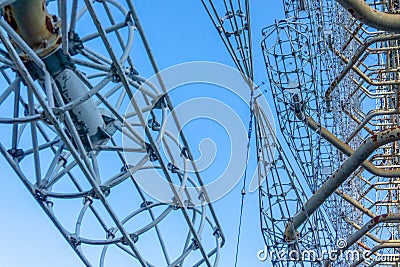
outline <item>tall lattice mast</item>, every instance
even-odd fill
[[[218,264],[221,248],[225,241],[213,208],[208,199],[184,135],[173,135],[181,130],[161,77],[154,85],[139,75],[141,66],[134,66],[135,58],[131,53],[134,42],[140,41],[145,46],[149,64],[157,74],[158,69],[132,1],[77,1],[55,1],[48,3],[43,0],[18,0],[14,1],[2,1],[3,15],[0,20],[2,90],[0,96],[1,152],[18,176],[86,266],[115,266],[116,262],[136,263],[142,266],[183,266],[189,259],[192,266],[214,266]],[[169,201],[156,201],[149,198],[137,183],[138,179],[160,177],[172,186],[160,189],[169,195]],[[186,187],[198,187],[198,191],[188,192]],[[170,114],[172,119],[166,128],[166,119]]]
[[[288,223],[286,233],[289,240],[297,240],[296,231],[321,204],[332,222],[336,238],[346,239],[346,245],[338,249],[333,242],[332,247],[342,253],[352,249],[360,252],[358,259],[343,261],[326,258],[321,264],[336,266],[397,266],[399,260],[392,256],[398,254],[399,241],[398,224],[398,142],[398,47],[399,29],[393,21],[400,22],[397,15],[398,1],[339,1],[346,9],[334,1],[283,1],[286,18],[267,29],[278,33],[274,35],[266,34],[263,47],[270,82],[279,114],[279,120],[286,139],[306,178],[311,177],[308,182],[316,192]],[[365,257],[360,256],[366,250]]]
[[[268,126],[268,120],[255,105],[254,110],[258,128],[259,174],[260,190],[262,229],[268,247],[271,252],[277,249],[296,250],[300,256],[307,248],[305,240],[313,240],[317,246],[336,251],[333,256],[342,254],[351,250],[357,254],[351,259],[337,258],[320,255],[310,261],[301,256],[291,259],[272,259],[273,265],[294,266],[316,265],[322,266],[398,266],[399,231],[398,190],[398,178],[400,173],[398,141],[400,137],[398,116],[399,58],[398,34],[400,30],[399,1],[313,0],[282,0],[285,18],[264,29],[262,47],[279,123],[283,135],[298,167],[292,168],[284,152]],[[235,45],[242,54],[244,50],[237,42],[251,32],[240,31],[232,16],[223,16],[224,6],[227,14],[243,13],[242,6],[248,6],[248,1],[236,1],[236,6],[230,1],[208,1],[207,11],[213,10],[219,20],[211,16],[227,47]],[[316,223],[307,232],[303,229],[314,219]],[[231,19],[230,28],[225,30],[226,18]],[[280,224],[285,224],[285,231],[280,230]],[[272,147],[277,147],[277,152],[273,154]],[[295,175],[295,168],[301,171]]]

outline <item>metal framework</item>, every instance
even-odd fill
[[[298,227],[294,238],[289,240],[286,234],[288,223],[298,210],[302,209],[310,193],[310,187],[314,191],[320,184],[315,172],[319,170],[315,165],[322,164],[330,164],[330,150],[324,150],[322,138],[313,136],[312,131],[305,125],[294,124],[295,121],[302,122],[303,118],[297,118],[294,113],[289,115],[288,111],[303,110],[302,103],[307,103],[313,108],[314,114],[318,115],[319,105],[316,96],[317,85],[313,85],[315,73],[306,73],[314,71],[310,58],[313,54],[310,45],[304,30],[296,25],[291,33],[285,33],[290,37],[295,36],[303,42],[295,44],[297,50],[288,50],[293,44],[292,40],[285,41],[277,40],[273,49],[276,53],[280,49],[282,59],[273,54],[278,66],[274,66],[274,72],[270,77],[286,71],[285,80],[278,86],[284,86],[289,96],[274,96],[280,98],[286,113],[277,106],[277,112],[286,118],[280,121],[282,130],[291,131],[297,138],[292,139],[289,143],[292,147],[301,146],[295,155],[299,162],[303,162],[302,168],[309,186],[304,187],[303,177],[297,175],[297,166],[293,166],[278,138],[266,112],[260,104],[259,99],[264,93],[254,86],[250,91],[251,98],[250,107],[255,120],[256,143],[257,149],[261,228],[272,263],[277,266],[302,266],[306,264],[318,266],[317,259],[322,258],[324,253],[335,240],[332,227],[327,216],[323,210],[318,211],[308,216],[302,225]],[[252,53],[247,51],[252,47],[244,47],[242,43],[251,43],[251,38],[250,17],[249,1],[207,1],[202,1],[209,15],[239,70],[243,73],[244,79],[254,79],[253,71],[244,66],[252,66]],[[299,81],[309,85],[306,99],[300,99],[301,93],[297,88]],[[276,34],[275,28],[269,27],[262,33],[267,37]],[[314,251],[313,255],[304,260],[300,257],[307,251]],[[237,23],[237,18],[232,14],[243,14],[241,24]],[[319,148],[310,158],[310,152],[314,146]],[[292,251],[293,255],[281,254],[285,252]],[[325,157],[317,157],[325,153]],[[293,262],[289,257],[294,257]],[[233,46],[238,50],[232,50]],[[328,173],[330,165],[327,165]]]
[[[0,22],[0,68],[3,89],[0,95],[0,129],[3,133],[0,148],[1,153],[86,266],[111,266],[116,259],[124,258],[144,266],[182,266],[190,260],[192,266],[217,266],[225,239],[213,208],[203,187],[203,183],[183,134],[175,135],[181,128],[132,1],[101,0],[73,0],[70,7],[65,0],[47,2],[40,0],[0,1],[3,12]],[[262,50],[276,110],[285,145],[281,143],[259,101],[263,93],[251,82],[254,78],[250,5],[248,0],[201,1],[237,67],[249,85],[251,116],[255,122],[255,136],[257,150],[261,231],[275,266],[399,266],[400,230],[400,147],[399,108],[400,28],[400,0],[282,0],[285,18],[263,29]],[[140,75],[131,52],[137,33],[144,46],[158,83],[150,83]],[[163,189],[171,200],[151,201],[137,182],[155,176],[162,177],[170,186]],[[351,250],[359,256],[351,259],[338,257]],[[160,262],[152,262],[155,246],[159,250]],[[168,245],[170,241],[183,245],[178,249]],[[173,120],[173,126],[166,127],[169,114]],[[283,258],[278,254],[283,250],[291,252]],[[120,162],[120,166],[110,166],[109,162]],[[189,192],[189,185],[201,189]],[[287,145],[292,155],[284,153]],[[325,252],[334,249],[333,257]],[[179,231],[171,232],[178,224]]]
[[[331,243],[327,246],[337,251],[336,256],[350,250],[359,252],[360,258],[342,261],[326,256],[312,263],[321,266],[398,266],[399,233],[398,206],[399,149],[398,106],[399,28],[399,1],[329,1],[302,0],[294,1],[283,0],[286,18],[263,30],[264,39],[262,46],[266,65],[281,128],[290,149],[300,167],[301,172],[312,192],[294,215],[287,220],[284,236],[289,248],[292,243],[307,237],[301,230],[311,216],[324,211],[330,219],[329,229],[333,229]],[[292,260],[288,266],[294,266],[299,263]],[[346,239],[345,245],[335,243]]]
[[[1,136],[0,151],[18,176],[86,266],[112,266],[120,260],[147,266],[183,266],[189,259],[191,266],[216,266],[225,240],[212,205],[202,187],[203,183],[195,164],[184,135],[174,136],[181,128],[161,77],[157,75],[158,83],[152,84],[142,77],[134,64],[136,58],[130,53],[137,38],[145,46],[149,61],[155,73],[159,71],[132,1],[91,1],[71,1],[72,5],[62,0],[47,3],[43,0],[1,1],[4,14],[0,19],[0,67],[3,89],[0,96],[0,120]],[[169,201],[150,199],[138,184],[139,179],[161,177],[171,186],[163,189],[169,197]],[[186,187],[197,187],[197,191],[187,191]],[[166,124],[169,115],[172,119]]]

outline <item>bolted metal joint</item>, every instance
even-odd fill
[[[57,16],[49,14],[47,11],[45,0],[18,0],[4,7],[4,18],[10,25],[25,41],[40,57],[47,56],[56,50],[62,42],[60,32],[61,23]]]

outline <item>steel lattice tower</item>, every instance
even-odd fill
[[[183,266],[188,259],[196,266],[217,266],[225,239],[214,210],[204,189],[189,193],[188,186],[204,186],[184,135],[175,136],[165,125],[167,116],[171,115],[177,132],[181,128],[161,76],[157,76],[157,84],[150,83],[140,75],[140,66],[135,66],[132,48],[137,36],[143,46],[155,74],[159,71],[132,1],[93,0],[73,1],[70,7],[65,0],[52,1],[36,0],[0,0],[3,12],[0,22],[0,61],[3,89],[0,95],[0,127],[3,134],[0,144],[0,151],[21,180],[86,266],[112,265],[113,260],[121,255],[143,266],[154,266],[146,245],[156,246],[165,266]],[[202,0],[205,9],[244,80],[249,84],[250,105],[256,140],[261,231],[269,252],[290,251],[295,253],[285,258],[271,257],[273,266],[399,266],[400,238],[400,180],[399,76],[400,64],[400,2],[396,0],[282,0],[284,17],[262,30],[262,52],[280,128],[284,138],[279,138],[259,100],[264,93],[254,83],[253,49],[250,4],[247,0]],[[164,189],[171,194],[171,201],[151,202],[137,183],[138,176],[158,175],[174,186]],[[181,240],[179,251],[172,251],[165,234],[172,216],[180,230],[167,237]],[[119,205],[129,201],[142,204],[136,207]],[[117,166],[108,166],[111,159],[121,163]],[[340,257],[351,251],[351,259]]]
[[[326,228],[330,229],[334,242],[328,244],[330,249],[337,250],[336,255],[343,254],[349,251],[356,251],[357,257],[349,260],[331,259],[325,255],[324,260],[314,261],[313,264],[328,266],[398,266],[399,231],[398,224],[398,139],[398,37],[398,1],[311,1],[283,1],[286,18],[267,28],[263,32],[265,38],[262,44],[266,64],[281,127],[287,142],[302,171],[304,177],[313,193],[302,207],[288,217],[286,229],[282,239],[291,244],[308,236],[300,230],[308,217],[319,211],[326,213],[329,219]],[[305,261],[287,261],[288,265],[302,265]]]
[[[68,1],[19,0],[15,1],[1,1],[3,12],[0,22],[2,90],[0,96],[0,124],[2,135],[0,151],[18,176],[86,266],[111,266],[121,257],[142,266],[181,266],[189,259],[194,266],[213,266],[218,265],[220,250],[225,241],[213,207],[209,202],[207,192],[200,188],[203,184],[184,134],[174,135],[181,129],[161,76],[155,84],[140,76],[140,66],[135,67],[132,49],[134,42],[141,42],[145,48],[143,55],[147,54],[149,63],[155,74],[159,71],[132,1],[77,1]],[[172,186],[161,189],[171,196],[169,201],[151,201],[137,183],[137,179],[154,175],[162,178]],[[198,187],[198,192],[188,192],[186,187]],[[169,121],[169,127],[164,126],[169,115],[173,119]],[[153,263],[154,259],[164,263]]]
[[[257,120],[259,171],[260,192],[261,227],[269,252],[292,251],[298,257],[272,258],[272,264],[280,266],[399,266],[399,234],[398,188],[399,166],[398,156],[399,124],[398,117],[399,51],[398,40],[400,27],[399,4],[397,0],[382,1],[324,0],[282,0],[285,18],[264,29],[262,47],[279,123],[284,138],[298,166],[294,169],[267,120],[255,101],[253,111]],[[203,1],[206,8],[237,66],[249,77],[253,77],[251,70],[246,72],[245,65],[252,66],[252,54],[241,45],[251,38],[250,21],[237,19],[238,14],[250,19],[248,1]],[[340,256],[350,251],[354,252],[352,259]],[[312,250],[316,257],[305,257],[303,253]],[[325,255],[324,250],[334,251],[332,256]]]

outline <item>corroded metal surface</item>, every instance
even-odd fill
[[[295,215],[287,219],[286,236],[289,245],[307,236],[296,230],[304,224],[313,213],[324,210],[332,222],[329,226],[334,229],[334,241],[329,247],[337,251],[336,240],[346,240],[347,244],[339,252],[354,251],[366,257],[344,261],[340,258],[335,260],[326,258],[324,262],[314,262],[309,264],[329,266],[398,266],[398,259],[390,256],[398,253],[400,237],[398,216],[399,212],[399,174],[400,170],[399,151],[399,52],[399,1],[327,0],[288,1],[283,0],[286,19],[264,29],[263,51],[280,123],[285,138],[302,172],[312,191],[308,199]],[[292,261],[291,265],[296,266],[300,262]]]
[[[45,0],[20,0],[4,7],[4,18],[12,27],[27,43],[39,56],[43,57],[54,51],[61,43],[61,31],[60,29],[61,25],[60,20],[56,15],[48,14]]]

